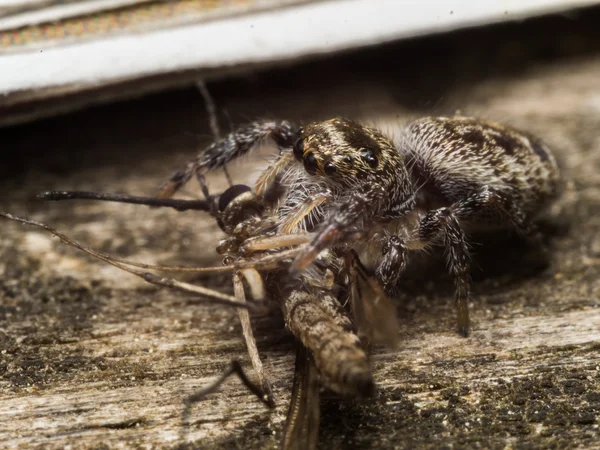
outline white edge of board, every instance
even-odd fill
[[[189,70],[211,69],[239,65],[258,64],[328,53],[416,36],[489,23],[517,20],[536,15],[562,11],[596,4],[600,2],[585,0],[496,0],[492,1],[460,0],[328,0],[261,12],[143,34],[134,34],[58,47],[33,50],[23,53],[0,56],[0,94],[71,85],[98,85],[147,76]]]

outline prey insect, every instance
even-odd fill
[[[265,214],[269,206],[263,199],[256,196],[248,186],[234,185],[219,196],[210,196],[207,186],[202,185],[207,197],[205,201],[193,201],[147,198],[80,192],[49,192],[41,195],[43,199],[56,200],[86,198],[173,207],[179,210],[194,209],[211,212],[228,236],[219,243],[218,250],[224,257],[225,266],[212,268],[189,268],[156,266],[131,262],[92,250],[48,226],[35,221],[0,213],[7,218],[46,229],[66,243],[155,284],[171,287],[202,295],[213,301],[238,308],[251,361],[260,382],[255,385],[246,375],[238,361],[233,361],[229,370],[213,384],[188,398],[183,416],[185,424],[191,414],[191,406],[213,392],[232,374],[237,374],[244,384],[269,407],[274,406],[273,396],[260,359],[250,324],[248,309],[257,310],[269,298],[281,307],[286,325],[298,341],[297,367],[288,419],[284,432],[283,448],[315,448],[318,436],[319,388],[323,385],[339,393],[359,397],[369,397],[375,389],[367,357],[353,328],[352,322],[335,295],[340,276],[334,256],[318,258],[314,267],[300,277],[289,276],[288,267],[297,249],[283,250],[279,248],[309,242],[306,233],[279,235],[275,234],[278,217]],[[137,270],[135,267],[144,269],[195,272],[233,271],[234,297],[201,287]],[[246,304],[244,280],[252,294],[252,301]]]
[[[147,199],[154,206],[167,206],[183,209],[212,210],[222,228],[227,231],[227,236],[221,243],[219,248],[227,263],[224,267],[200,268],[166,267],[132,262],[91,249],[44,224],[28,219],[24,219],[0,212],[6,218],[45,229],[59,238],[64,242],[104,261],[138,276],[151,283],[174,288],[201,295],[211,301],[238,308],[251,361],[259,380],[258,384],[251,382],[238,361],[232,361],[231,367],[216,382],[186,399],[182,422],[188,423],[192,405],[216,390],[231,374],[237,374],[244,384],[267,406],[274,407],[274,399],[260,359],[250,324],[249,311],[261,310],[268,298],[282,309],[286,325],[298,340],[296,372],[292,399],[283,437],[283,449],[315,448],[318,435],[319,405],[319,392],[321,384],[341,394],[365,397],[373,393],[374,385],[367,357],[353,328],[352,322],[335,295],[333,274],[334,262],[327,260],[318,261],[322,265],[299,278],[289,276],[287,268],[297,250],[279,250],[278,246],[308,241],[304,235],[274,236],[268,232],[274,221],[264,217],[260,199],[256,198],[248,187],[236,184],[219,196],[210,197],[205,201],[193,201],[162,199]],[[137,269],[183,272],[207,272],[233,271],[234,297],[215,291],[169,278],[160,277]],[[55,200],[79,198],[90,198],[138,203],[146,202],[144,198],[79,192],[50,192],[41,195],[42,198]],[[244,280],[252,294],[252,300],[246,303]]]
[[[201,179],[203,174],[247,153],[265,138],[270,137],[280,148],[279,156],[261,173],[255,187],[257,195],[266,195],[273,190],[286,190],[278,210],[280,233],[312,231],[311,242],[296,254],[289,273],[299,274],[310,268],[317,257],[326,249],[352,248],[371,258],[372,268],[379,283],[388,293],[394,292],[409,261],[410,252],[421,251],[433,246],[443,246],[448,262],[448,269],[454,280],[458,330],[464,336],[468,335],[470,324],[468,305],[470,297],[468,232],[475,230],[492,233],[503,228],[511,228],[527,239],[538,242],[540,236],[532,220],[557,196],[560,176],[556,161],[547,146],[538,138],[509,127],[471,117],[428,117],[415,120],[400,129],[395,140],[375,129],[341,117],[300,127],[288,121],[255,122],[240,128],[207,148],[183,170],[175,174],[161,189],[159,198],[169,197],[194,176]]]

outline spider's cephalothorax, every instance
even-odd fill
[[[193,175],[222,165],[249,150],[264,137],[271,136],[280,148],[280,155],[260,176],[255,187],[256,193],[279,192],[279,232],[307,229],[316,232],[312,240],[295,259],[291,271],[300,272],[308,268],[324,249],[342,245],[359,248],[365,244],[377,244],[380,250],[375,262],[375,272],[382,285],[389,291],[397,284],[407,262],[409,250],[420,250],[432,244],[442,245],[446,250],[449,268],[455,280],[459,332],[468,334],[469,260],[465,230],[475,228],[490,230],[508,226],[529,238],[538,236],[531,219],[558,193],[559,172],[552,153],[540,140],[511,128],[467,117],[427,117],[414,121],[399,129],[395,141],[374,129],[350,120],[338,118],[310,124],[301,129],[286,122],[272,122],[252,124],[212,145],[185,171],[176,173],[161,192],[167,196]]]

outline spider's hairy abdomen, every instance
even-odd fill
[[[509,127],[466,117],[426,117],[414,121],[406,127],[400,147],[407,157],[413,161],[412,172],[417,179],[432,188],[450,204],[483,187],[488,187],[506,195],[513,199],[526,214],[533,214],[556,195],[558,187],[559,171],[555,160],[548,148],[538,139]]]

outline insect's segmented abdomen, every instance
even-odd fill
[[[404,138],[407,142],[401,147],[406,149],[409,157],[415,161],[415,170],[420,171],[420,177],[435,184],[435,188],[451,203],[480,188],[486,186],[508,195],[517,201],[524,212],[532,213],[554,197],[558,191],[559,171],[554,157],[546,145],[536,138],[509,127],[466,117],[426,117],[415,121],[408,125]]]
[[[366,354],[360,346],[359,338],[356,334],[343,328],[343,321],[336,321],[330,310],[322,308],[320,304],[329,300],[338,301],[323,291],[316,294],[307,292],[303,290],[291,290],[283,300],[284,319],[291,332],[312,352],[316,366],[321,376],[321,380],[325,386],[339,393],[364,397],[372,395],[374,388],[374,384],[371,371]]]

